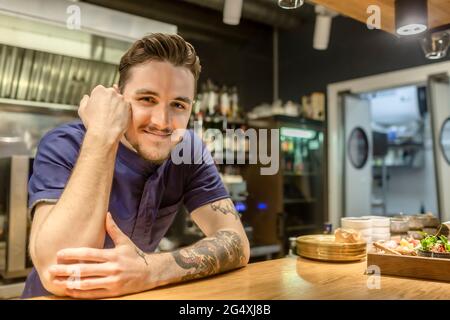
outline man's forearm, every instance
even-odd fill
[[[201,278],[209,276],[244,266],[248,263],[249,255],[248,240],[234,230],[227,229],[219,231],[211,237],[205,238],[190,246],[168,253],[146,255],[149,262],[150,266],[155,266],[153,270],[157,286],[178,282]]]
[[[108,209],[109,198],[118,143],[112,139],[108,141],[88,132],[85,136],[75,167],[63,193],[59,200],[33,235],[31,252],[35,259],[35,264],[45,265],[56,262],[56,252],[62,248],[73,247],[103,247],[105,232],[105,215]]]

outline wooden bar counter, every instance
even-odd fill
[[[380,289],[370,289],[370,276],[365,274],[366,266],[366,261],[354,263],[332,263],[320,262],[294,257],[280,259],[250,264],[244,268],[208,278],[159,288],[145,292],[119,297],[114,299],[135,299],[140,300],[167,299],[181,300],[213,299],[363,299],[450,299],[450,283],[385,276],[381,276]],[[54,297],[41,297],[40,299],[58,299]]]

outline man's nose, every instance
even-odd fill
[[[159,127],[160,129],[164,129],[170,126],[170,119],[169,106],[163,103],[160,103],[154,107],[152,111],[151,117],[151,121],[153,125]]]

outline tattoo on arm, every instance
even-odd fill
[[[242,242],[240,236],[234,231],[223,230],[216,233],[214,237],[203,239],[189,247],[172,252],[172,255],[178,265],[185,270],[189,270],[187,274],[182,277],[182,281],[190,280],[204,277],[234,269],[243,265],[245,258]]]
[[[210,204],[211,208],[215,211],[223,214],[226,215],[230,213],[235,216],[235,219],[240,219],[240,217],[234,206],[234,205],[230,199],[220,201],[216,202]]]
[[[147,262],[145,253],[141,250],[139,248],[135,247],[135,250],[138,255],[139,256],[143,259],[146,265],[148,266],[148,262]]]

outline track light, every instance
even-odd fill
[[[304,1],[305,0],[278,0],[278,4],[281,8],[286,9],[295,9],[303,5]]]
[[[225,0],[224,6],[223,17],[223,21],[225,24],[232,25],[238,25],[240,21],[242,11],[243,1],[244,0]]]
[[[424,32],[428,27],[428,11],[427,0],[396,0],[395,3],[396,26],[396,30],[397,34],[404,36],[415,35]]]
[[[313,41],[313,48],[317,50],[326,50],[328,47],[330,35],[331,30],[332,20],[337,14],[331,11],[320,5],[316,5],[315,9],[316,15],[314,34]]]

